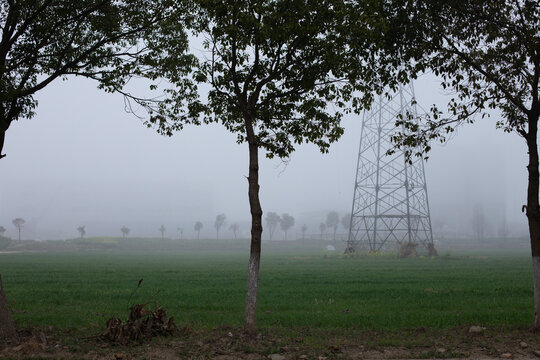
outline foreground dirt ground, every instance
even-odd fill
[[[20,341],[0,348],[0,359],[89,359],[93,360],[168,359],[216,359],[221,360],[244,359],[254,360],[259,359],[284,360],[307,359],[323,360],[338,359],[433,359],[437,358],[502,359],[540,359],[540,334],[534,333],[529,329],[514,329],[456,328],[443,330],[418,328],[407,331],[380,331],[340,330],[331,331],[305,328],[297,329],[263,329],[255,335],[244,334],[241,329],[224,327],[210,330],[192,330],[186,327],[180,330],[176,335],[164,338],[158,337],[144,342],[124,345],[107,343],[99,335],[85,337],[50,329],[25,329],[19,331]]]

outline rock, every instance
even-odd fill
[[[115,360],[123,360],[127,358],[126,353],[122,352],[118,352],[114,354]]]
[[[514,356],[510,353],[504,353],[500,355],[501,358],[506,359],[512,359],[513,357]]]
[[[298,358],[298,359],[303,360],[308,358],[308,356],[304,354],[302,356],[301,354]]]
[[[474,334],[483,334],[485,328],[480,326],[474,325],[469,328],[469,333]]]
[[[320,357],[319,355],[318,360],[327,360],[327,357],[321,356]]]
[[[279,354],[272,354],[268,355],[268,357],[270,360],[285,360],[285,357]]]
[[[519,343],[520,347],[524,349],[528,347],[528,344],[526,342],[522,341]]]
[[[444,348],[438,348],[436,349],[437,353],[438,353],[442,354],[446,352],[446,349]]]
[[[540,357],[540,351],[536,350],[537,351],[533,351],[533,354],[538,357]]]

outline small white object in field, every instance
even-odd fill
[[[337,249],[332,245],[327,245],[326,248],[327,251],[334,251]]]

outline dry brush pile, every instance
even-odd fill
[[[156,336],[162,336],[173,335],[179,330],[172,317],[167,317],[166,310],[157,306],[153,309],[149,307],[147,309],[147,304],[136,304],[131,307],[128,320],[124,322],[120,319],[116,317],[110,318],[106,324],[107,328],[101,337],[110,342],[125,345],[131,342],[141,343]]]

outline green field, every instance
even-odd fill
[[[334,254],[324,254],[322,246],[274,245],[264,246],[260,277],[258,326],[263,327],[297,328],[306,326],[325,329],[350,328],[372,330],[387,329],[398,330],[421,327],[446,328],[475,324],[510,328],[527,326],[532,322],[533,310],[530,258],[526,253],[448,254],[435,258],[396,259],[394,255],[362,256],[347,258]],[[100,332],[109,316],[125,316],[129,298],[139,279],[144,279],[141,287],[132,298],[131,303],[156,302],[165,308],[181,327],[208,328],[224,325],[241,326],[247,275],[247,256],[246,243],[229,242],[229,246],[210,243],[203,252],[187,245],[160,251],[126,253],[115,250],[74,252],[24,253],[0,254],[0,268],[9,303],[18,326],[48,326],[86,332]]]

